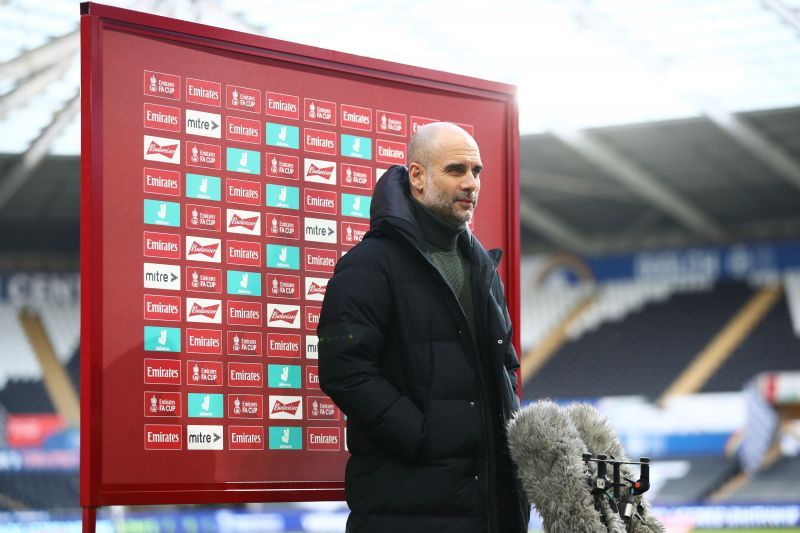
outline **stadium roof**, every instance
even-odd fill
[[[798,237],[796,217],[800,215],[800,159],[797,142],[800,119],[800,0],[529,0],[461,1],[351,0],[347,2],[232,0],[165,0],[148,2],[119,0],[106,3],[317,46],[518,85],[522,152],[524,241],[535,249],[562,248],[591,251],[640,246],[752,238]],[[0,37],[0,153],[9,154],[0,173],[0,216],[5,214],[12,199],[25,205],[23,190],[46,154],[73,155],[79,153],[78,58],[78,3],[72,0],[0,0],[4,30]],[[57,198],[59,172],[44,198]]]

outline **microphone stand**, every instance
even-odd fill
[[[650,459],[642,456],[638,462],[626,462],[618,461],[605,454],[598,454],[595,459],[591,453],[583,453],[582,458],[586,466],[591,462],[595,462],[597,466],[595,474],[588,477],[588,482],[594,501],[594,507],[599,514],[603,524],[607,527],[608,522],[602,502],[604,498],[613,512],[619,514],[625,524],[627,532],[632,532],[632,523],[634,516],[644,523],[641,514],[644,510],[641,504],[636,502],[636,497],[642,495],[650,489],[649,475]],[[621,477],[621,465],[639,465],[640,473],[638,481]],[[608,465],[612,466],[612,477],[613,481],[609,482],[607,475]],[[627,489],[623,497],[622,488]]]

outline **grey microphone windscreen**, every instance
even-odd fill
[[[587,471],[580,454],[587,451],[573,422],[560,407],[550,401],[540,401],[522,408],[509,423],[508,428],[510,452],[518,467],[520,479],[525,490],[543,520],[545,531],[549,533],[625,533],[624,525],[619,517],[613,513],[606,513],[609,518],[608,528],[603,524],[595,508],[587,479]]]

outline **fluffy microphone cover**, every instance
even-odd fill
[[[609,518],[608,528],[602,523],[594,505],[587,481],[587,471],[580,455],[587,451],[573,422],[554,402],[540,401],[523,408],[508,424],[510,453],[517,464],[522,485],[541,516],[547,533],[626,533],[621,519],[612,513],[606,513]]]
[[[566,413],[573,423],[588,452],[594,455],[601,454],[607,454],[619,461],[628,461],[620,439],[610,422],[592,406],[587,404],[572,404],[566,408]],[[636,496],[636,502],[642,505],[644,511],[640,514],[642,521],[634,516],[631,522],[631,533],[662,533],[666,531],[664,527],[653,515],[649,502],[642,496]],[[623,478],[638,479],[639,473],[638,468],[627,465],[621,465],[621,474]],[[593,474],[596,468],[596,463],[589,463]],[[612,474],[609,466],[609,476]],[[624,496],[627,491],[623,491]]]

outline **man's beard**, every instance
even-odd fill
[[[422,203],[442,219],[454,225],[460,225],[468,222],[472,217],[474,209],[477,205],[478,195],[474,192],[461,192],[451,197],[439,189],[434,184],[429,174],[428,176],[426,186],[422,199]],[[473,204],[473,210],[465,210],[459,207],[455,202],[459,200],[470,200]]]

